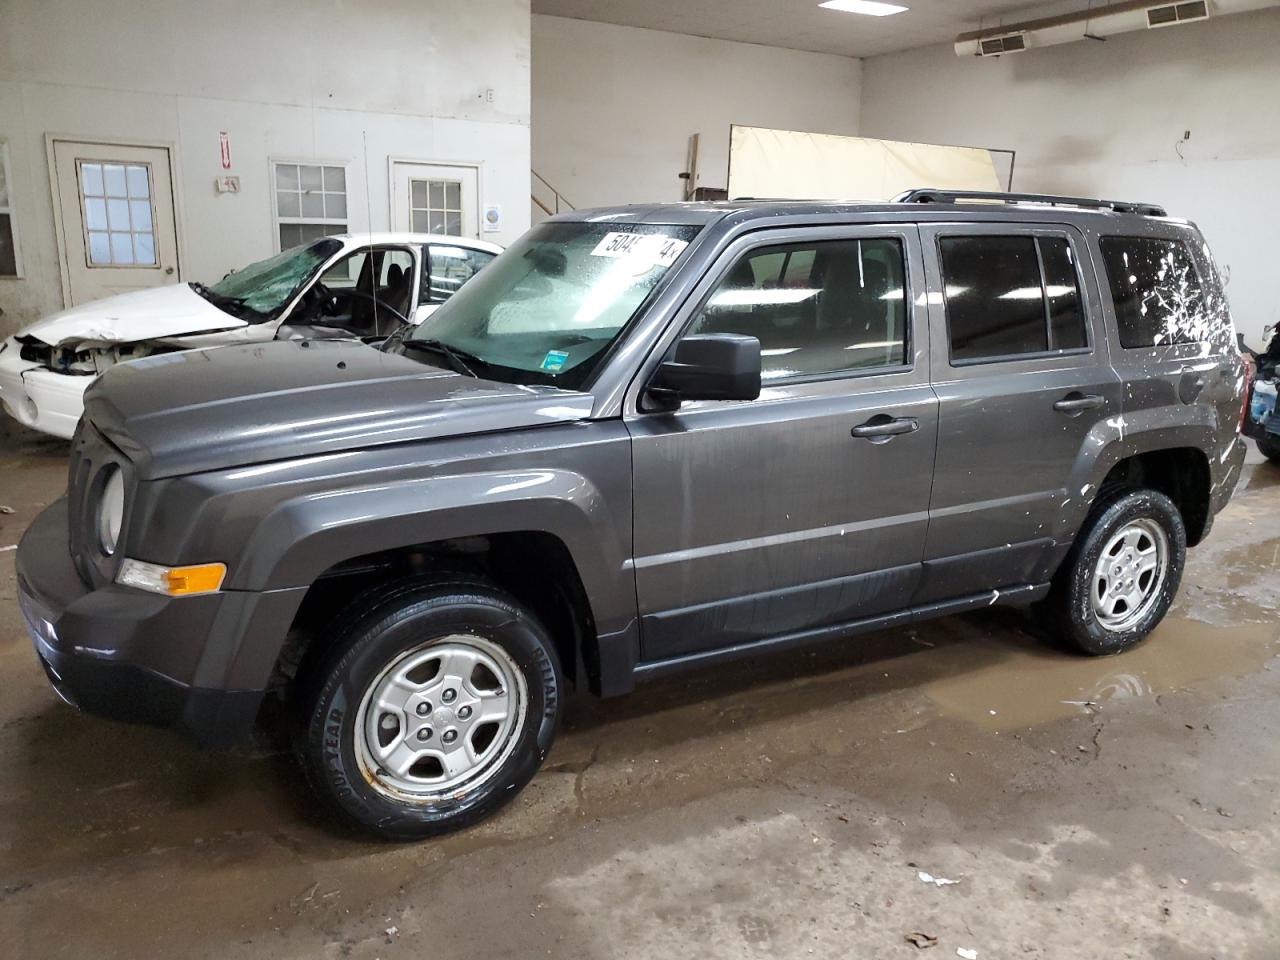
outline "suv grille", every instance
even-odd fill
[[[92,586],[100,586],[112,580],[115,572],[116,558],[106,556],[101,549],[97,533],[97,508],[101,490],[104,468],[115,464],[122,472],[125,483],[126,517],[133,492],[133,474],[131,462],[113,446],[86,420],[82,418],[72,441],[68,478],[69,538],[73,560],[82,578]]]

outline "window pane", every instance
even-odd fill
[[[446,182],[445,201],[446,209],[453,210],[461,210],[461,186],[459,182],[450,181]]]
[[[300,228],[297,224],[279,224],[281,250],[287,250],[302,243]]]
[[[16,252],[12,232],[11,218],[9,214],[0,214],[0,275],[12,276],[16,275]]]
[[[133,263],[132,239],[129,233],[120,233],[112,232],[110,236],[111,254],[111,262],[118,264],[129,264]]]
[[[87,230],[105,230],[107,225],[106,201],[102,199],[86,197],[85,202],[85,217]]]
[[[148,232],[134,234],[134,256],[137,263],[147,265],[154,265],[156,261],[153,235]]]
[[[1048,300],[1051,341],[1051,348],[1057,350],[1087,347],[1087,337],[1073,253],[1068,241],[1063,238],[1038,238],[1045,277],[1045,289]]]
[[[299,200],[299,194],[292,192],[277,192],[278,216],[283,217],[294,217],[299,216],[300,207]]]
[[[320,219],[324,217],[324,201],[323,194],[319,193],[305,193],[301,195],[300,215],[303,217]]]
[[[128,193],[131,198],[138,199],[148,199],[150,195],[149,186],[149,171],[145,166],[135,165],[129,165],[126,173]]]
[[[106,195],[110,197],[127,197],[127,191],[124,165],[107,164],[102,167]]]
[[[345,231],[345,225],[303,224],[301,227],[301,235],[304,242],[308,242],[319,239],[332,233],[339,233]]]
[[[1031,237],[948,237],[941,240],[945,294],[952,360],[969,360],[1048,351],[1048,343],[1040,275],[1034,242]]]
[[[906,306],[903,293],[905,272],[902,245],[895,239],[844,240],[763,249],[747,255],[731,268],[701,310],[689,333],[736,333],[759,338],[765,381],[906,363]],[[790,278],[785,285],[777,283],[779,275]],[[795,271],[789,269],[791,260],[798,261]]]
[[[1202,286],[1194,264],[1182,241],[1148,238],[1114,237],[1101,239],[1100,245],[1112,295],[1122,346],[1128,348],[1148,348],[1159,345],[1194,342],[1206,337],[1209,325],[1203,321],[1204,301]]]
[[[297,165],[289,164],[278,164],[276,167],[276,185],[278,190],[298,190],[298,169]]]
[[[425,210],[413,210],[412,214],[411,231],[417,233],[425,233],[429,232],[428,225],[428,216]]]
[[[130,207],[133,229],[143,231],[148,231],[152,230],[151,206],[149,201],[131,200]]]
[[[493,259],[493,255],[486,252],[451,246],[433,245],[424,248],[424,269],[421,286],[421,300],[431,302],[442,302],[450,297],[479,270]]]
[[[462,233],[462,218],[460,213],[451,212],[446,215],[445,232],[451,236],[460,236]]]
[[[299,169],[301,190],[310,190],[319,191],[323,189],[321,168],[317,166],[301,165]]]
[[[104,196],[101,164],[83,163],[80,168],[81,172],[82,190],[85,196]]]
[[[89,232],[89,253],[90,263],[95,265],[111,263],[110,245],[108,234],[104,232]]]
[[[341,194],[331,194],[324,194],[324,202],[325,216],[332,218],[345,218],[347,214],[346,199],[345,195]]]
[[[444,213],[440,212],[430,212],[429,217],[429,233],[437,234],[441,234],[445,233]]]
[[[328,192],[338,192],[345,193],[345,170],[340,167],[325,167],[323,170],[323,189]]]
[[[436,209],[443,209],[444,205],[444,184],[440,181],[429,181],[429,206]]]
[[[120,231],[128,231],[130,226],[128,209],[130,204],[125,200],[110,199],[106,201],[109,227],[113,230]]]
[[[424,209],[428,206],[428,185],[426,181],[420,180],[413,180],[411,183],[411,207],[415,208]]]

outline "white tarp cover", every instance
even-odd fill
[[[926,188],[1002,191],[991,153],[984,149],[903,142],[733,125],[731,129],[728,197],[887,200],[907,189]]]

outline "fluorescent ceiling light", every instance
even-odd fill
[[[852,13],[881,17],[901,13],[909,9],[905,6],[873,0],[826,0],[818,5],[822,7]]]

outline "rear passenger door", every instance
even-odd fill
[[[1071,227],[991,223],[930,225],[921,228],[930,286],[932,383],[939,399],[939,435],[922,585],[916,601],[926,603],[962,597],[991,589],[1044,582],[1067,546],[1063,509],[1071,499],[1093,496],[1078,478],[1086,460],[1080,455],[1097,426],[1120,411],[1120,385],[1109,361],[1101,309],[1083,235]]]
[[[762,347],[763,383],[759,399],[748,402],[693,401],[670,412],[635,411],[627,416],[633,442],[636,583],[642,623],[642,659],[656,662],[776,637],[792,637],[905,608],[919,583],[935,440],[936,408],[923,348],[928,316],[911,292],[922,289],[923,271],[915,226],[891,226],[759,231],[735,242],[712,267],[659,349],[667,355],[681,335],[735,333],[757,337]]]

